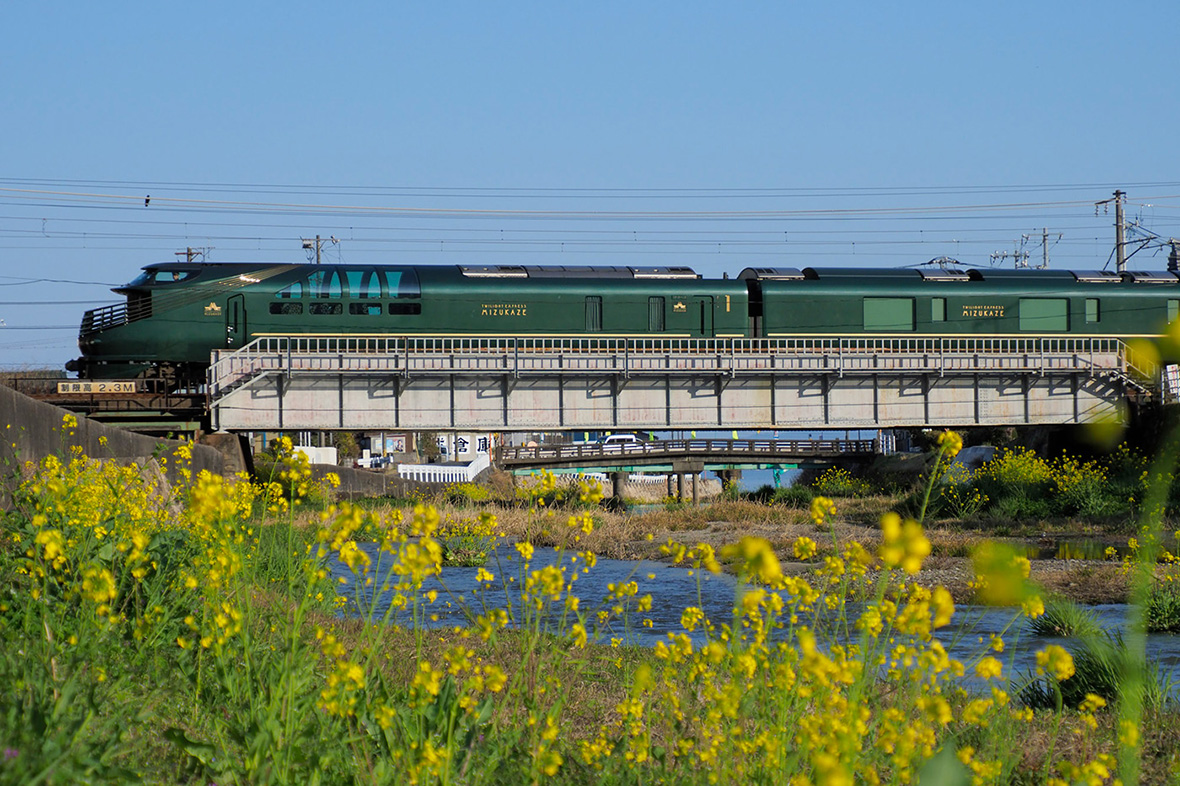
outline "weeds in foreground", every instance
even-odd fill
[[[698,597],[684,602],[678,624],[649,649],[632,646],[638,632],[653,625],[655,601],[630,577],[612,581],[601,598],[579,592],[598,557],[583,545],[594,529],[595,488],[581,488],[577,508],[556,514],[540,482],[516,544],[502,544],[475,573],[479,588],[464,606],[469,622],[444,634],[431,625],[448,590],[441,581],[446,523],[431,506],[375,514],[352,506],[326,507],[312,536],[288,525],[305,477],[297,461],[279,460],[287,482],[279,489],[199,475],[175,507],[150,498],[138,477],[77,456],[43,462],[14,493],[18,508],[4,519],[3,580],[0,743],[7,749],[3,780],[119,782],[130,778],[248,783],[334,783],[677,782],[910,783],[930,767],[959,782],[1003,783],[1032,777],[1066,782],[1118,767],[1137,778],[1142,712],[1128,705],[1143,698],[1133,682],[1102,704],[1086,697],[1075,711],[1058,699],[1047,716],[1016,706],[1005,673],[1003,636],[970,663],[953,658],[936,634],[956,617],[949,592],[911,583],[931,548],[919,522],[886,515],[875,551],[854,543],[821,554],[814,539],[800,539],[793,548],[818,566],[812,579],[785,575],[769,542],[749,535],[717,552],[707,545],[664,544],[668,558],[700,578],[730,565],[737,577],[732,608],[711,618]],[[980,593],[1038,616],[1044,607],[1015,556],[996,551],[978,562]],[[607,682],[614,701],[567,733],[580,680]],[[1057,700],[1082,657],[1050,645],[1037,656]],[[163,760],[142,756],[128,735],[154,735],[174,746]],[[1049,739],[1046,753],[1030,765],[1017,751],[1033,730]],[[1081,732],[1082,746],[1056,748],[1065,718]],[[342,600],[359,623],[339,622],[325,612]],[[547,557],[533,545],[532,536],[562,543]],[[940,444],[940,461],[957,449],[950,437]],[[1143,663],[1130,640],[1126,664]],[[829,498],[812,510],[826,517],[834,505]],[[967,676],[983,687],[968,693]]]

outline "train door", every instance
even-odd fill
[[[246,343],[247,329],[246,313],[244,296],[236,293],[228,298],[225,314],[226,324],[226,334],[225,347],[238,349]]]
[[[699,326],[700,336],[705,337],[714,337],[714,298],[710,296],[695,298],[699,315]]]

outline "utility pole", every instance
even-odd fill
[[[1049,269],[1049,233],[1047,228],[1043,228],[1041,233],[1042,249],[1042,262],[1039,269]],[[1060,241],[1064,235],[1057,233],[1056,237],[1056,241]]]
[[[314,248],[315,259],[314,263],[318,265],[321,264],[321,258],[322,248],[324,240],[317,234],[314,240],[306,238],[301,238],[302,244],[302,248],[310,251]],[[327,241],[337,245],[340,241],[332,235]]]
[[[199,256],[204,257],[209,248],[205,248],[195,249],[188,246],[184,252],[174,252],[174,255],[178,256],[184,256],[187,263],[192,263],[195,257]]]
[[[1124,272],[1126,264],[1124,230],[1124,211],[1123,206],[1125,193],[1120,190],[1116,190],[1114,194],[1116,214],[1115,222],[1116,226],[1116,270],[1120,273]]]
[[[1114,202],[1115,206],[1116,250],[1116,270],[1120,273],[1124,272],[1126,263],[1125,242],[1124,201],[1126,193],[1120,190],[1116,190],[1112,198],[1095,203],[1095,215],[1097,215],[1098,206],[1102,206],[1108,209],[1110,202]]]
[[[1014,260],[1014,269],[1022,269],[1028,267],[1028,253],[1018,247],[1011,252],[1006,251],[1002,252],[994,252],[989,255],[991,263],[993,266],[1010,258]]]

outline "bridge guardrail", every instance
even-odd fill
[[[990,338],[952,337],[834,337],[658,339],[654,338],[432,337],[373,335],[349,336],[263,336],[236,350],[214,350],[208,378],[210,395],[215,398],[258,377],[274,374],[366,374],[411,376],[416,373],[536,375],[591,373],[630,375],[659,374],[853,374],[1040,373],[1066,371],[1116,374],[1128,380],[1137,377],[1155,384],[1156,376],[1133,358],[1125,343],[1117,339],[1050,336]]]
[[[520,463],[531,464],[546,461],[577,461],[616,460],[631,457],[638,459],[719,456],[745,456],[772,459],[786,457],[833,457],[857,455],[869,455],[879,452],[880,446],[874,439],[852,440],[827,439],[819,440],[791,440],[769,439],[739,440],[715,439],[690,439],[686,440],[666,440],[607,445],[594,444],[544,445],[521,447],[502,447],[497,449],[497,462],[504,466]]]

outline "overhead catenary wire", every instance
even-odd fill
[[[625,218],[631,220],[679,218],[783,218],[795,216],[856,216],[930,214],[964,212],[989,212],[1057,208],[1094,208],[1092,199],[1029,202],[979,203],[956,205],[927,205],[896,207],[838,208],[811,208],[791,210],[718,210],[696,211],[644,210],[548,210],[359,205],[323,203],[297,203],[202,199],[155,196],[152,208],[213,209],[246,212],[264,211],[279,214],[304,211],[318,211],[328,214],[479,217],[545,219]],[[139,208],[144,200],[142,195],[0,187],[0,193],[19,196],[28,200],[69,199],[80,205],[97,204],[127,208]],[[1180,194],[1141,197],[1146,200],[1180,199]]]
[[[249,183],[145,180],[19,178],[2,177],[0,184],[25,187],[31,186],[127,188],[139,192],[148,188],[180,189],[197,192],[246,193],[335,193],[365,196],[436,196],[452,198],[464,198],[469,196],[519,198],[533,196],[546,199],[583,198],[644,198],[655,196],[662,198],[754,198],[777,197],[808,198],[819,196],[888,196],[1058,192],[1062,191],[1161,188],[1180,188],[1178,181],[1155,181],[1108,183],[1063,183],[914,186],[789,187],[767,186],[727,188],[721,187],[559,187],[537,186],[432,186],[423,184],[390,186],[335,184]]]

